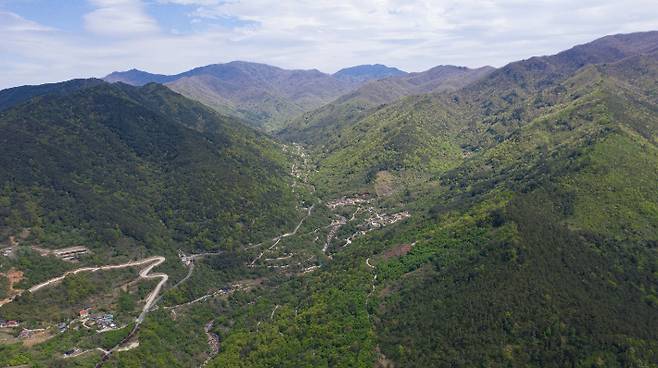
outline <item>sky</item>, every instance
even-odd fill
[[[658,30],[658,6],[654,0],[308,0],[0,0],[0,89],[20,85],[53,82],[76,78],[101,77],[117,70],[139,69],[161,74],[175,74],[198,66],[240,60],[265,63],[291,69],[316,69],[330,73],[352,65],[380,63],[410,71],[422,71],[437,65],[496,66],[537,55],[548,55],[609,34]]]

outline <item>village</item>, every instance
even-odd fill
[[[82,326],[89,329],[96,328],[97,332],[103,332],[117,328],[114,315],[110,313],[91,313],[92,309],[91,308],[87,308],[79,311],[79,321],[81,322]]]
[[[343,197],[327,202],[326,205],[331,209],[335,209],[339,207],[359,205],[362,204],[370,203],[371,201],[370,197],[370,193],[365,192],[357,194],[352,197]]]
[[[72,328],[76,330],[82,328],[93,330],[97,333],[102,333],[122,328],[118,326],[113,313],[103,312],[94,313],[93,308],[84,308],[79,311],[77,317],[69,321],[61,322],[55,325],[44,326],[40,328],[27,328],[21,321],[0,319],[0,334],[5,337],[0,339],[0,343],[8,343],[21,341],[25,344],[31,345],[32,340],[44,341],[58,333],[63,333]]]

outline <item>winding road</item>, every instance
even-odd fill
[[[95,267],[84,267],[69,271],[58,277],[53,278],[31,287],[26,290],[32,293],[62,281],[68,276],[86,272],[93,272],[120,269],[152,264],[140,271],[140,278],[146,279],[161,278],[162,280],[151,294],[147,300],[149,308],[153,301],[151,298],[159,292],[163,285],[168,280],[168,275],[164,274],[159,274],[149,275],[150,271],[155,267],[161,264],[165,261],[165,257],[159,256],[155,256],[136,261],[131,261],[123,264],[99,266]],[[0,307],[13,301],[16,297],[21,296],[25,291],[15,295],[9,300],[3,301],[0,305]]]
[[[146,299],[145,304],[142,311],[139,316],[136,320],[136,327],[143,322],[144,319],[157,297],[162,288],[169,278],[168,274],[162,273],[158,273],[150,274],[153,268],[154,268],[165,262],[165,257],[159,256],[153,258],[155,261],[147,267],[141,270],[139,274],[140,278],[145,279],[160,279],[160,281]]]
[[[271,239],[274,243],[268,248],[262,252],[251,262],[249,266],[254,266],[257,261],[261,259],[264,254],[268,251],[272,249],[284,238],[295,235],[301,227],[304,222],[311,214],[315,204],[312,204],[307,210],[307,214],[300,221],[297,225],[292,232],[290,232],[283,234]],[[263,243],[259,243],[259,245],[261,244]]]
[[[84,267],[66,272],[62,275],[33,286],[26,290],[32,293],[63,281],[68,276],[86,272],[93,272],[120,269],[147,265],[139,273],[139,278],[147,280],[159,279],[160,280],[156,286],[147,297],[143,308],[140,314],[135,321],[135,325],[129,335],[118,344],[109,350],[104,350],[99,348],[87,350],[76,355],[77,356],[95,350],[99,350],[103,352],[103,356],[102,360],[96,367],[100,367],[110,356],[115,351],[120,351],[123,345],[129,341],[135,334],[144,320],[146,316],[152,307],[165,283],[168,281],[169,277],[166,273],[152,273],[152,270],[166,261],[166,258],[162,256],[155,256],[144,259],[115,265],[109,265],[93,267]],[[11,302],[18,296],[23,295],[20,293],[0,306]]]

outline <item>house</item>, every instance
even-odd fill
[[[59,331],[61,333],[65,332],[68,328],[68,324],[64,322],[63,322],[59,324],[58,325],[57,327]]]
[[[82,350],[76,347],[70,350],[66,351],[63,353],[64,357],[70,357],[80,353]]]
[[[5,328],[6,326],[6,322],[8,321],[1,319],[0,320],[0,328]]]
[[[101,329],[112,329],[116,328],[116,325],[114,321],[114,317],[113,314],[107,313],[106,314],[102,314],[94,315],[90,317],[92,321],[96,322]]]
[[[19,327],[20,323],[18,321],[12,320],[8,320],[10,321],[6,321],[5,327],[8,328],[12,328]]]
[[[72,247],[64,248],[52,251],[53,255],[56,257],[66,261],[73,261],[81,256],[89,253],[89,251],[86,247],[82,246],[76,246]]]
[[[82,319],[87,319],[89,316],[90,308],[86,308],[79,311],[79,317]]]

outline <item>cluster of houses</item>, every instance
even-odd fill
[[[370,193],[361,193],[351,197],[344,197],[327,202],[327,207],[334,209],[338,207],[348,206],[352,206],[371,202],[369,201]]]
[[[10,257],[13,253],[13,248],[11,247],[7,247],[0,250],[0,254],[5,257]]]
[[[181,261],[185,266],[189,266],[193,260],[193,257],[189,257],[179,249],[178,251],[178,255]]]
[[[366,222],[360,226],[367,230],[377,229],[389,225],[390,225],[407,218],[411,217],[411,214],[407,211],[403,211],[398,213],[390,214],[376,214],[372,217],[366,220]]]
[[[79,311],[79,315],[80,319],[84,324],[86,326],[97,326],[100,330],[113,329],[118,328],[114,320],[114,315],[109,313],[103,313],[91,314],[91,308],[86,308]]]
[[[19,322],[15,320],[8,320],[0,319],[0,328],[15,328],[20,326],[20,322]]]

